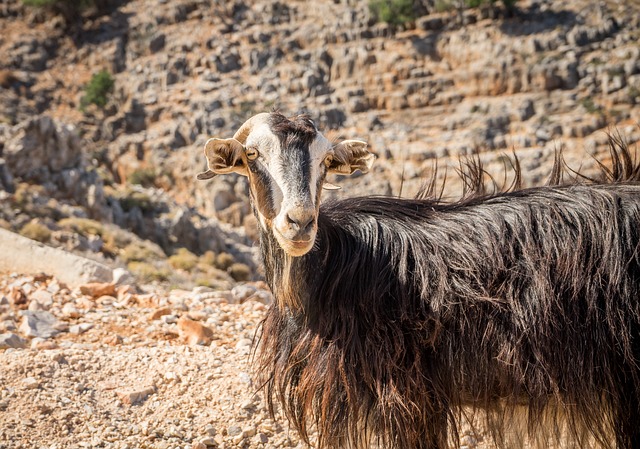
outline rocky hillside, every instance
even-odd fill
[[[436,159],[440,166],[457,166],[459,156],[478,151],[488,170],[501,178],[506,154],[516,153],[522,165],[526,185],[541,182],[556,149],[563,148],[570,165],[588,170],[592,163],[588,155],[603,151],[607,130],[618,129],[631,144],[639,139],[640,101],[640,4],[636,1],[517,1],[512,12],[502,8],[448,9],[446,1],[399,27],[377,22],[365,1],[271,1],[139,0],[104,2],[71,18],[47,9],[25,6],[21,0],[6,0],[0,10],[0,132],[0,225],[28,236],[89,255],[116,266],[126,266],[144,280],[228,288],[234,281],[256,277],[253,219],[248,210],[245,179],[231,176],[197,183],[193,176],[205,166],[201,145],[210,136],[229,136],[253,113],[276,108],[289,115],[307,110],[329,136],[365,139],[379,156],[373,175],[336,181],[346,186],[339,195],[353,195],[365,192],[411,195],[430,175]],[[104,106],[86,105],[87,85],[101,70],[111,75],[115,84]],[[450,191],[455,192],[456,182],[449,178]]]

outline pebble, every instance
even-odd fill
[[[206,437],[199,440],[199,443],[205,446],[216,446],[217,444],[214,438],[212,437]]]
[[[56,318],[48,311],[22,311],[23,317],[19,330],[24,336],[31,337],[50,338],[60,333],[60,324]]]
[[[66,303],[62,308],[62,314],[67,317],[72,318],[79,318],[81,315],[80,311],[79,311],[73,303]]]
[[[185,317],[181,317],[178,321],[178,326],[184,338],[189,345],[206,345],[210,343],[214,332],[211,329],[196,321],[191,320]]]
[[[172,313],[171,308],[167,307],[165,307],[157,309],[149,314],[149,320],[152,321],[157,320]]]
[[[112,283],[87,283],[89,284],[84,284],[79,287],[80,292],[84,295],[89,296],[94,299],[98,298],[102,296],[116,296],[116,286]]]
[[[78,335],[83,333],[93,328],[95,326],[91,323],[82,323],[74,325],[73,325],[69,328],[69,332],[73,334]]]
[[[129,405],[133,405],[143,401],[147,399],[149,395],[155,393],[156,389],[152,386],[147,386],[135,390],[123,391],[121,390],[116,392],[117,397],[121,400],[122,403]]]
[[[234,287],[231,291],[233,298],[234,302],[239,303],[243,302],[256,293],[257,289],[255,286],[247,284],[242,284]]]
[[[129,271],[123,268],[115,268],[112,275],[113,283],[118,286],[125,284],[131,284],[135,283],[135,280]]]
[[[0,349],[14,348],[19,349],[23,349],[27,347],[27,341],[15,334],[11,333],[0,334]]]
[[[32,377],[28,377],[24,379],[23,379],[22,383],[25,388],[30,389],[35,389],[39,387],[40,383],[36,378]]]
[[[53,303],[53,297],[52,293],[46,290],[37,290],[30,295],[30,299],[33,301],[36,301],[48,309]]]
[[[236,425],[232,425],[227,428],[227,434],[232,437],[239,435],[241,435],[243,431],[241,427]]]

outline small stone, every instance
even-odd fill
[[[49,292],[45,290],[37,290],[30,295],[30,299],[33,301],[37,301],[45,307],[49,308],[53,303],[53,295]]]
[[[239,285],[234,287],[231,291],[233,296],[233,302],[238,303],[242,303],[255,294],[257,290],[255,286],[247,284],[242,284],[244,285]]]
[[[144,401],[147,397],[155,392],[155,387],[151,386],[147,386],[140,389],[127,391],[116,391],[116,394],[123,404],[132,405]]]
[[[79,323],[81,324],[74,325],[69,328],[69,332],[73,334],[78,335],[83,333],[89,330],[95,326],[91,323]]]
[[[131,273],[127,270],[123,268],[115,268],[113,271],[113,283],[118,286],[128,284],[134,284],[135,280]]]
[[[15,306],[19,306],[27,303],[27,297],[21,288],[14,286],[9,291],[8,296],[10,303]]]
[[[117,301],[115,297],[108,295],[102,295],[96,299],[96,303],[104,307],[108,307],[113,305]]]
[[[217,432],[216,431],[215,427],[211,426],[209,426],[205,428],[205,433],[210,436],[212,437],[216,435]]]
[[[201,441],[197,442],[194,442],[191,447],[193,449],[207,449],[207,445]]]
[[[36,378],[32,377],[28,377],[24,379],[23,379],[22,383],[25,388],[30,389],[34,389],[38,388],[40,384],[38,380]]]
[[[180,378],[178,374],[174,372],[170,371],[164,374],[164,378],[169,381],[176,381],[176,382],[180,380]]]
[[[59,333],[60,324],[54,316],[50,312],[44,311],[25,311],[23,314],[23,318],[19,330],[22,334],[28,337],[32,337],[51,338]]]
[[[16,331],[17,329],[16,323],[12,320],[10,319],[2,322],[2,324],[0,326],[2,328],[6,331],[12,332],[10,331]]]
[[[212,437],[207,437],[200,439],[199,442],[200,443],[206,447],[211,446],[216,446],[217,444],[214,438]]]
[[[243,352],[248,354],[250,352],[252,344],[252,340],[244,338],[245,339],[240,339],[236,344],[235,346],[236,350]]]
[[[70,303],[66,303],[63,307],[62,310],[62,314],[67,317],[72,318],[79,318],[81,315],[80,311],[76,308],[74,304]]]
[[[183,336],[187,341],[189,345],[206,345],[210,343],[214,332],[211,329],[196,321],[191,320],[185,317],[181,317],[178,321],[178,326]]]
[[[267,435],[263,433],[258,433],[257,437],[257,441],[260,443],[265,444],[269,441],[269,439]]]
[[[232,425],[227,428],[227,434],[232,437],[243,434],[242,433],[242,429],[241,427],[236,425]]]
[[[110,346],[117,346],[122,344],[123,342],[123,338],[119,335],[113,335],[106,337],[103,339],[103,343]]]
[[[79,288],[81,293],[95,299],[104,296],[112,296],[112,297],[116,295],[116,286],[112,283],[90,283],[79,286]]]
[[[27,343],[24,339],[17,335],[12,333],[6,333],[1,335],[0,336],[0,349],[9,349],[7,348],[23,349],[27,347]]]
[[[176,315],[172,314],[168,315],[165,315],[161,317],[161,319],[164,323],[169,324],[173,324],[177,323],[178,319],[178,318]]]
[[[242,434],[244,438],[250,438],[256,435],[256,429],[253,427],[248,427],[244,429],[243,430]]]
[[[33,300],[29,302],[28,310],[31,311],[41,311],[48,310],[48,307],[45,306],[39,302],[35,300]]]
[[[172,313],[171,309],[168,307],[165,307],[154,310],[149,316],[149,320],[151,321],[158,320],[164,316],[169,315]]]

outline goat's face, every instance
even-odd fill
[[[299,116],[289,119],[278,113],[263,113],[250,118],[231,139],[211,139],[204,145],[209,170],[198,175],[198,179],[208,179],[218,174],[235,172],[248,177],[252,202],[263,230],[272,231],[282,249],[291,256],[302,256],[312,248],[315,240],[321,189],[335,187],[325,182],[327,173],[350,174],[357,170],[367,173],[375,157],[366,150],[366,143],[354,140],[344,141],[334,146],[318,131],[312,121],[306,116]]]

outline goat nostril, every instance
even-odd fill
[[[296,231],[303,231],[307,229],[313,221],[314,217],[305,215],[301,216],[302,217],[293,216],[288,213],[285,216],[287,223],[290,227]]]
[[[306,230],[313,221],[313,217],[308,217],[303,220],[300,221],[299,224],[301,230]]]
[[[298,227],[298,222],[294,219],[288,214],[286,214],[286,219],[288,224],[292,226]]]

